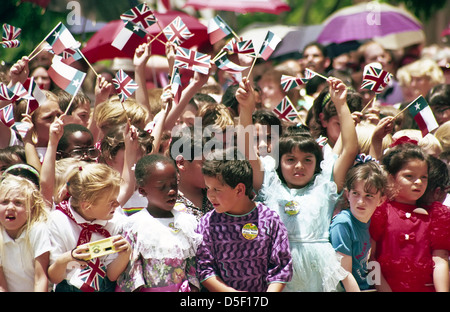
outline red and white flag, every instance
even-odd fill
[[[55,54],[61,54],[65,50],[73,47],[78,45],[79,43],[73,36],[66,26],[60,22],[48,35],[45,40],[52,48]]]
[[[28,90],[28,94],[32,97],[32,99],[28,99],[27,108],[27,113],[30,114],[39,107],[39,106],[44,104],[47,99],[46,95],[43,92],[34,80],[34,77],[31,77],[25,82],[24,87]]]
[[[184,68],[204,74],[209,74],[210,65],[210,55],[201,53],[196,51],[187,49],[182,47],[178,47],[176,52],[174,66],[180,68]]]
[[[123,102],[134,93],[134,91],[138,88],[138,84],[129,76],[121,69],[120,69],[112,80],[114,86],[118,94],[120,101]]]
[[[281,78],[281,85],[284,91],[287,92],[292,89],[301,85],[306,84],[309,80],[310,79],[302,78],[298,78],[293,76],[285,75],[283,74]]]
[[[409,105],[408,109],[411,115],[418,125],[423,137],[427,135],[430,132],[439,127],[434,115],[426,100],[421,95],[413,101]]]
[[[118,34],[114,40],[111,45],[122,51],[131,57],[133,57],[135,53],[136,48],[142,43],[143,43],[146,36],[147,32],[139,26],[130,21],[128,21],[123,28]]]
[[[12,40],[10,40],[1,42],[3,48],[15,48],[20,46],[20,41],[16,39]]]
[[[268,31],[264,41],[261,47],[259,54],[264,60],[267,60],[274,51],[279,43],[281,42],[281,38],[280,38],[272,32]]]
[[[214,44],[229,35],[232,31],[230,27],[225,23],[221,17],[217,15],[217,16],[210,20],[208,24],[207,31],[210,41],[211,44]]]
[[[178,45],[182,44],[185,41],[195,35],[191,33],[186,25],[182,20],[180,16],[177,16],[170,24],[163,29],[163,33],[164,33],[168,41],[173,42]]]
[[[366,89],[374,91],[377,94],[381,93],[383,90],[389,83],[392,78],[392,74],[386,71],[381,68],[381,64],[377,63],[371,63],[364,66],[363,76],[363,80],[361,85],[361,89]]]
[[[12,127],[14,124],[15,123],[13,110],[13,103],[11,103],[6,106],[0,109],[0,121],[4,124],[9,127]]]
[[[299,114],[290,100],[286,95],[281,102],[273,110],[280,120],[294,121],[298,116]]]
[[[149,7],[146,3],[143,3],[131,9],[120,15],[120,17],[125,23],[130,21],[135,24],[145,29],[157,22],[156,18],[153,13]]]
[[[253,44],[252,40],[249,40],[237,41],[235,37],[234,37],[224,46],[223,50],[232,53],[248,54],[252,56],[256,56],[256,53]]]
[[[9,41],[14,40],[19,36],[21,32],[21,28],[15,27],[6,23],[5,22],[2,26],[2,37],[3,41]]]
[[[215,63],[219,69],[232,73],[236,73],[244,71],[246,69],[248,69],[248,67],[241,66],[229,60],[228,56],[226,54],[224,55],[215,61]]]
[[[20,99],[20,98],[29,99],[30,97],[27,91],[24,87],[20,82],[18,82],[12,87],[8,88],[6,84],[2,83],[0,83],[0,100],[14,102]]]
[[[48,70],[48,73],[53,82],[57,85],[62,89],[74,96],[80,88],[87,74],[72,67],[62,62],[62,56],[55,55],[52,60],[52,63]]]

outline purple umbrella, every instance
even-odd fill
[[[381,38],[394,34],[422,30],[422,26],[419,20],[410,13],[400,8],[383,3],[373,2],[368,2],[344,8],[337,11],[324,21],[324,27],[317,40],[323,44],[334,43],[340,43],[355,40],[363,40]]]

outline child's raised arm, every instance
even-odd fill
[[[135,190],[135,178],[133,168],[136,163],[138,159],[137,158],[139,146],[137,131],[135,127],[128,124],[125,131],[124,142],[125,147],[123,168],[121,176],[121,182],[120,191],[117,200],[122,207],[123,207],[133,194]]]
[[[151,110],[146,83],[145,71],[147,63],[151,55],[151,43],[143,43],[136,48],[133,60],[133,62],[135,69],[135,80],[138,85],[138,89],[136,91],[136,101],[148,111],[151,120],[153,120],[153,116]]]
[[[45,154],[40,174],[40,184],[41,192],[44,198],[48,204],[52,205],[53,201],[53,196],[55,180],[55,171],[56,155],[58,143],[62,136],[64,131],[64,125],[61,117],[56,117],[52,124],[50,125],[49,134],[49,139],[46,153]]]
[[[95,118],[97,107],[100,103],[107,101],[111,92],[114,86],[103,77],[99,76],[96,81],[95,92],[95,98],[93,112],[92,112],[88,126],[88,128],[91,132],[94,138],[95,143],[100,139],[99,136],[99,130]]]
[[[391,133],[394,126],[394,118],[391,116],[387,116],[380,120],[375,129],[372,135],[371,143],[370,147],[369,154],[376,159],[380,159],[383,155],[382,144],[383,139],[387,134]]]
[[[333,77],[327,79],[329,86],[330,99],[335,105],[340,124],[341,131],[340,132],[342,143],[342,150],[333,168],[333,175],[337,188],[338,193],[342,192],[347,172],[353,165],[356,156],[358,152],[358,141],[354,122],[346,101],[347,95],[347,87],[342,81]]]
[[[253,188],[257,191],[262,187],[264,175],[263,166],[253,143],[254,133],[254,129],[252,120],[252,116],[256,105],[255,92],[250,82],[247,77],[244,77],[239,85],[239,87],[236,91],[236,99],[239,104],[239,126],[237,130],[237,137],[238,141],[237,145],[240,152],[244,154],[251,164],[253,171]]]
[[[191,99],[200,89],[207,81],[209,77],[209,73],[207,74],[202,74],[198,72],[194,72],[194,75],[192,80],[184,90],[182,91],[178,105],[172,105],[171,109],[167,113],[166,122],[165,120],[164,130],[171,130]]]

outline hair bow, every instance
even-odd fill
[[[357,164],[361,164],[366,163],[372,161],[378,162],[377,160],[370,155],[367,155],[363,153],[357,155],[355,160]]]
[[[398,145],[409,143],[410,144],[418,145],[418,141],[410,138],[411,137],[406,136],[402,136],[398,138],[388,147],[394,147]]]

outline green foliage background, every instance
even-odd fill
[[[21,46],[17,48],[5,49],[0,46],[0,60],[9,63],[13,63],[18,60],[21,56],[29,54],[35,47],[53,28],[60,21],[65,21],[69,10],[65,12],[55,12],[48,10],[44,11],[41,7],[26,1],[21,4],[20,0],[2,0],[0,7],[0,24],[7,23],[22,28],[22,32],[19,38],[21,42]],[[255,22],[291,25],[305,25],[320,24],[332,13],[338,9],[354,4],[352,0],[287,0],[292,9],[290,12],[284,12],[279,15],[260,13],[236,14],[232,12],[217,12],[237,31]],[[380,2],[386,2],[394,5],[403,4],[422,21],[426,21],[438,10],[444,7],[447,0],[434,0],[430,1],[418,0],[380,0]],[[111,5],[113,5],[115,0],[111,0]],[[82,40],[76,36],[76,40]],[[89,39],[90,33],[85,40]]]

